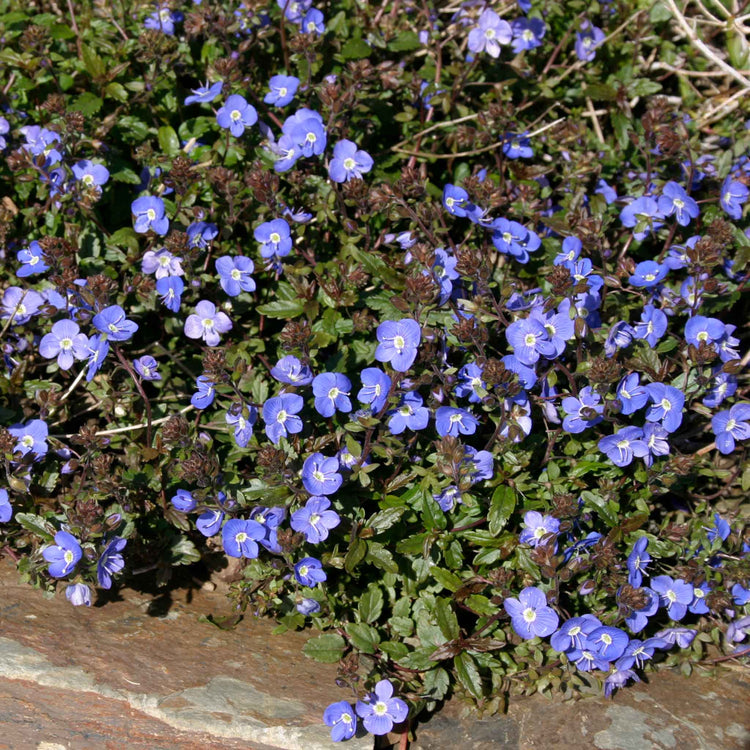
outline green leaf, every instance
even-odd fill
[[[193,542],[189,539],[183,536],[179,536],[174,538],[173,542],[168,551],[168,562],[172,565],[187,565],[201,560],[201,555]]]
[[[303,300],[297,299],[289,300],[277,300],[273,302],[258,306],[256,309],[261,314],[271,318],[286,320],[296,318],[304,312],[305,308],[305,304]]]
[[[330,633],[318,636],[307,641],[303,647],[303,653],[309,658],[322,663],[334,663],[340,660],[346,647],[344,639],[338,634]]]
[[[456,674],[460,682],[467,691],[477,699],[481,699],[483,695],[483,690],[482,681],[475,661],[470,654],[463,652],[455,656],[454,663]]]
[[[351,573],[356,567],[365,557],[367,553],[367,549],[368,545],[366,541],[356,536],[352,541],[346,555],[344,565],[346,571]]]
[[[491,499],[490,508],[488,515],[488,527],[491,534],[496,536],[506,526],[515,509],[517,500],[516,492],[512,488],[505,485],[500,485],[495,490]]]
[[[418,49],[422,46],[417,33],[412,31],[403,31],[395,39],[388,43],[387,48],[392,51],[410,51]]]
[[[389,573],[398,573],[399,568],[393,557],[392,553],[381,544],[376,542],[370,541],[367,546],[367,552],[365,560],[371,563],[382,570]]]
[[[397,663],[402,666],[408,669],[423,670],[429,669],[435,665],[435,660],[432,659],[431,656],[435,649],[432,645],[415,649],[403,658],[398,659]]]
[[[475,613],[486,616],[492,616],[496,614],[498,610],[497,606],[492,603],[489,598],[478,594],[473,594],[464,599],[464,604]]]
[[[459,637],[460,631],[458,622],[451,600],[443,597],[438,597],[435,602],[435,615],[438,626],[447,640],[454,640]]]
[[[452,592],[456,591],[463,586],[463,580],[456,575],[449,571],[433,565],[430,570],[431,575],[446,589]]]
[[[404,638],[409,637],[414,631],[414,624],[412,620],[407,617],[394,616],[389,618],[388,622],[394,634]]]
[[[85,115],[90,116],[98,112],[101,108],[103,104],[103,100],[98,96],[90,92],[83,92],[74,100],[70,106],[70,109],[81,112]]]
[[[121,102],[127,102],[129,98],[129,94],[122,84],[116,82],[112,82],[107,85],[104,91],[108,97]]]
[[[51,531],[51,526],[47,524],[46,520],[40,516],[29,513],[15,513],[14,520],[18,522],[23,528],[39,536],[47,542],[53,543],[54,539],[54,532]]]
[[[349,39],[343,46],[340,55],[344,60],[359,59],[369,57],[372,51],[369,45],[361,39]]]
[[[380,640],[377,630],[371,626],[363,623],[348,623],[345,628],[353,645],[360,651],[369,654],[375,653],[378,647]]]
[[[103,59],[92,49],[86,45],[81,45],[82,57],[84,65],[88,73],[95,79],[102,77],[106,72],[106,65]]]
[[[359,615],[362,620],[367,623],[372,623],[378,620],[383,610],[384,597],[381,589],[376,585],[371,584],[361,597],[358,606]]]
[[[158,140],[160,147],[165,154],[173,156],[180,152],[180,142],[177,134],[173,128],[169,126],[161,126],[158,131]]]

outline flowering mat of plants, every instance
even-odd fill
[[[748,331],[750,6],[745,0],[329,2],[64,3],[0,5],[0,328],[2,332],[0,548],[28,583],[65,594],[72,607],[106,604],[121,585],[168,587],[175,575],[215,575],[229,581],[230,614],[207,618],[218,629],[231,629],[243,618],[273,618],[275,635],[315,628],[301,650],[312,662],[337,665],[335,678],[316,687],[331,700],[320,717],[334,741],[409,734],[451,697],[487,716],[505,710],[509,696],[538,694],[565,699],[612,693],[661,669],[705,670],[747,662],[750,616]]]

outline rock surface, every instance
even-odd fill
[[[61,593],[48,600],[41,592],[19,583],[17,572],[7,560],[0,562],[0,738],[0,747],[15,750],[147,750],[282,750],[313,750],[345,747],[349,750],[372,750],[373,737],[360,737],[343,745],[332,743],[320,717],[328,703],[352,697],[335,686],[336,665],[320,665],[305,658],[301,649],[309,634],[295,633],[273,636],[273,624],[247,617],[232,631],[223,631],[199,619],[202,614],[228,614],[228,603],[224,594],[197,589],[178,589],[156,597],[126,589],[102,606],[73,608]],[[551,702],[539,696],[513,702],[507,715],[483,720],[461,717],[459,705],[451,704],[419,729],[411,750],[472,750],[546,748],[621,750],[704,748],[708,750],[741,750],[750,746],[750,675],[737,666],[715,678],[659,673],[646,683],[618,692],[613,700],[587,699],[574,703]]]

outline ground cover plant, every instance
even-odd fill
[[[748,514],[750,411],[747,378],[748,194],[748,4],[730,0],[639,2],[332,2],[192,3],[6,3],[0,16],[0,230],[3,364],[0,438],[6,481],[0,491],[0,543],[27,580],[85,606],[121,581],[167,584],[178,566],[231,567],[235,614],[271,616],[284,630],[317,627],[305,655],[341,666],[324,719],[336,741],[363,730],[382,735],[434,710],[452,694],[496,712],[510,695],[610,693],[660,667],[696,668],[748,657]]]

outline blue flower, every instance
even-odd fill
[[[0,523],[6,523],[11,520],[13,513],[13,508],[9,500],[9,496],[7,490],[0,488]]]
[[[456,503],[461,503],[462,501],[461,493],[458,487],[452,485],[445,488],[441,493],[432,495],[433,497],[441,509],[445,512],[451,511]]]
[[[257,541],[264,538],[265,530],[260,524],[253,520],[231,519],[224,524],[222,531],[222,542],[225,553],[232,557],[254,559],[258,557],[259,551]]]
[[[646,602],[642,608],[637,610],[630,610],[626,617],[625,622],[632,633],[637,633],[643,630],[648,623],[649,618],[653,616],[657,613],[659,606],[659,594],[647,587],[642,587],[638,590],[647,597]]]
[[[165,208],[163,200],[156,196],[142,196],[131,203],[131,211],[135,218],[134,225],[135,231],[139,233],[145,233],[151,230],[162,236],[166,234],[169,228],[169,221],[165,215]]]
[[[334,146],[333,157],[328,168],[330,177],[334,182],[341,183],[347,182],[352,179],[362,179],[362,174],[370,171],[374,163],[372,158],[365,150],[359,150],[354,142],[347,140],[341,140]]]
[[[104,166],[93,162],[89,160],[81,160],[71,167],[77,181],[82,182],[86,187],[98,189],[108,182],[110,175],[109,170]]]
[[[296,416],[304,406],[304,402],[301,396],[289,393],[268,399],[263,406],[263,418],[266,424],[265,430],[268,437],[274,444],[278,445],[282,437],[301,432],[303,425],[301,418]]]
[[[214,100],[221,92],[224,84],[220,81],[210,85],[207,84],[191,90],[191,95],[185,98],[184,105],[187,106],[193,103],[208,103]]]
[[[614,661],[620,657],[624,652],[629,642],[629,636],[622,630],[618,628],[607,626],[601,626],[588,633],[586,637],[586,645],[594,650],[600,656],[610,661]]]
[[[605,353],[606,357],[610,358],[614,356],[619,349],[628,347],[636,337],[636,332],[634,328],[624,321],[617,321],[611,328],[604,345]]]
[[[712,429],[716,437],[716,447],[724,455],[731,453],[735,447],[735,441],[750,439],[750,403],[742,402],[734,405],[728,410],[717,413],[712,419]]]
[[[380,680],[376,685],[373,692],[368,695],[365,701],[357,701],[356,707],[357,715],[362,718],[365,729],[375,735],[384,735],[391,731],[393,725],[404,721],[408,714],[408,707],[403,700],[393,697],[393,687],[388,680]]]
[[[283,134],[276,144],[272,144],[272,149],[276,155],[280,157],[274,163],[274,170],[280,174],[290,169],[302,155],[302,150],[297,145],[292,136],[288,134]]]
[[[67,585],[65,592],[66,597],[73,606],[91,606],[91,590],[86,584],[80,583]]]
[[[636,287],[645,288],[649,288],[654,286],[664,280],[669,270],[667,266],[653,261],[643,261],[636,266],[634,274],[629,277],[629,283]]]
[[[717,539],[724,541],[728,538],[731,532],[730,524],[717,513],[714,513],[714,523],[713,527],[708,528],[706,536],[710,543],[714,543]]]
[[[161,6],[143,21],[146,29],[162,31],[166,35],[174,35],[174,24],[181,21],[183,17],[182,13],[171,11],[167,6]]]
[[[385,321],[378,326],[376,333],[379,344],[375,352],[375,358],[381,362],[390,362],[394,370],[398,372],[405,372],[409,370],[416,357],[421,338],[421,329],[417,321],[407,318],[399,321]]]
[[[133,365],[136,372],[140,375],[143,380],[150,381],[154,381],[161,380],[161,375],[157,372],[158,363],[154,358],[148,355],[145,355],[133,361]]]
[[[512,44],[513,53],[517,54],[524,50],[530,50],[535,48],[541,46],[543,38],[546,32],[546,27],[543,21],[538,18],[519,18],[514,20],[511,26],[513,35]]]
[[[188,238],[189,244],[191,248],[207,248],[209,244],[218,234],[218,228],[216,224],[207,222],[200,221],[192,223],[187,227],[186,232]]]
[[[220,341],[220,334],[228,332],[232,327],[231,321],[225,313],[217,310],[213,302],[202,300],[196,304],[196,312],[188,316],[184,325],[184,334],[192,339],[202,338],[208,346],[217,346]]]
[[[56,533],[54,538],[55,544],[47,547],[43,550],[43,557],[50,565],[48,571],[50,575],[57,578],[61,578],[70,574],[74,569],[82,555],[82,550],[77,540],[69,533],[65,531],[60,531]]]
[[[598,441],[599,450],[606,454],[615,465],[622,467],[629,465],[635,456],[642,457],[648,453],[648,449],[643,439],[643,429],[633,426],[629,426],[622,429],[614,435],[604,437]]]
[[[357,721],[355,712],[351,705],[345,701],[339,701],[328,706],[325,710],[323,716],[324,723],[331,728],[331,737],[334,742],[338,742],[350,739],[355,735],[357,727]]]
[[[179,276],[172,276],[156,280],[156,291],[161,297],[162,302],[171,312],[179,312],[181,303],[181,295],[184,290],[184,283]]]
[[[295,577],[300,584],[311,588],[315,587],[319,583],[326,581],[327,577],[326,573],[322,568],[322,563],[314,557],[305,557],[294,565],[294,569]]]
[[[254,406],[247,407],[239,403],[232,406],[225,415],[225,420],[227,424],[234,427],[234,438],[237,445],[242,448],[246,447],[252,436],[252,428],[257,419],[257,411]]]
[[[292,101],[300,83],[299,79],[293,76],[277,75],[271,77],[269,84],[270,92],[264,96],[264,102],[267,104],[272,104],[278,107],[283,107],[287,105]]]
[[[313,33],[321,36],[325,31],[324,18],[323,13],[315,8],[311,8],[307,12],[301,22],[300,26],[303,33]]]
[[[479,17],[477,26],[470,31],[468,37],[468,49],[476,54],[485,51],[493,58],[497,58],[500,53],[500,45],[510,43],[512,36],[512,32],[510,24],[499,17],[497,13],[488,8],[483,11]]]
[[[702,342],[709,344],[715,343],[724,337],[725,333],[725,326],[720,320],[699,315],[693,315],[687,322],[685,328],[685,338],[688,343],[693,345],[698,348]]]
[[[372,413],[377,414],[385,407],[392,383],[391,378],[378,368],[364,368],[361,373],[361,377],[362,387],[357,394],[357,398],[361,403],[365,403],[370,405]]]
[[[292,249],[293,244],[289,225],[287,221],[283,219],[276,219],[259,225],[254,231],[254,238],[261,244],[260,253],[263,258],[270,258],[274,256],[281,258],[288,256]]]
[[[131,338],[138,329],[138,325],[132,321],[126,318],[126,314],[122,307],[115,305],[106,308],[92,318],[92,323],[97,330],[106,335],[107,338],[113,341],[125,341]]]
[[[724,181],[721,187],[720,194],[720,206],[732,219],[737,220],[741,219],[743,210],[742,205],[747,201],[750,194],[750,189],[741,182],[734,180],[729,175]]]
[[[620,214],[620,219],[623,225],[630,228],[635,228],[634,235],[635,240],[642,241],[647,236],[652,229],[655,230],[662,226],[662,222],[658,220],[662,218],[658,206],[657,201],[649,196],[643,196],[634,200],[629,204],[623,208]]]
[[[502,149],[505,156],[510,159],[525,158],[532,158],[533,156],[530,139],[524,134],[506,133],[504,136]],[[529,23],[525,18],[521,20]]]
[[[693,599],[693,587],[682,579],[673,579],[666,575],[660,575],[651,579],[651,588],[659,595],[661,606],[666,607],[670,618],[676,621],[681,620],[687,612],[687,608],[691,603]]]
[[[655,348],[659,340],[667,330],[668,320],[665,313],[651,305],[645,305],[643,311],[640,322],[636,323],[634,330],[636,339],[645,339],[651,348]]]
[[[202,375],[197,378],[196,382],[197,390],[191,398],[191,404],[198,409],[205,409],[213,403],[215,396],[215,383],[211,381],[208,377]]]
[[[524,365],[533,365],[539,360],[540,356],[551,357],[555,356],[556,349],[549,336],[549,332],[541,322],[533,318],[526,318],[511,323],[506,330],[506,337],[509,343],[513,348],[515,357]]]
[[[238,296],[242,291],[253,292],[256,288],[255,282],[250,275],[254,270],[254,264],[252,260],[243,256],[232,257],[228,256],[222,256],[216,259],[215,265],[220,277],[220,283],[222,288],[228,296],[233,297]]]
[[[216,119],[219,126],[225,129],[229,129],[230,133],[235,137],[241,137],[246,128],[250,127],[256,123],[258,118],[256,109],[251,105],[241,96],[236,94],[228,97],[225,103],[218,111],[216,115]]]
[[[156,279],[172,276],[182,276],[184,272],[181,266],[181,260],[166,249],[166,248],[162,248],[156,251],[147,251],[144,255],[142,262],[141,269],[143,273],[151,274],[155,274]]]
[[[563,240],[561,252],[557,255],[553,261],[554,266],[563,265],[569,263],[574,263],[579,258],[582,247],[581,239],[570,235]]]
[[[553,609],[547,606],[546,597],[543,591],[536,587],[527,587],[522,590],[517,598],[506,598],[503,603],[506,612],[510,615],[513,628],[518,635],[525,639],[530,639],[537,636],[544,637],[550,635],[557,629],[559,621],[558,616]]]
[[[618,386],[617,391],[617,397],[622,406],[621,411],[622,415],[629,415],[644,407],[648,401],[648,393],[645,386],[640,386],[639,373],[631,373],[622,380]]]
[[[320,611],[321,607],[320,603],[314,599],[308,597],[302,599],[296,604],[296,608],[299,613],[305,616],[308,616],[316,613]]]
[[[697,635],[697,630],[684,627],[673,627],[659,631],[655,634],[657,638],[664,640],[667,644],[672,645],[677,644],[682,649],[688,649]]]
[[[103,364],[109,351],[110,346],[106,335],[95,335],[90,338],[88,347],[89,353],[88,366],[86,379],[88,383],[92,380]]]
[[[533,547],[537,547],[545,536],[558,534],[560,525],[560,521],[552,515],[543,515],[536,511],[527,511],[524,516],[524,528],[519,537],[519,542],[523,544],[528,544]]]
[[[344,375],[340,373],[321,373],[313,379],[312,384],[315,398],[314,406],[320,415],[327,418],[332,417],[336,410],[346,413],[351,412],[352,406],[349,397],[351,390],[351,381]]]
[[[291,137],[296,146],[300,149],[303,156],[309,157],[322,154],[325,149],[327,141],[326,132],[322,120],[319,116],[309,116],[297,122],[288,133]]]
[[[171,498],[171,502],[174,508],[179,512],[188,513],[196,509],[197,503],[193,496],[188,490],[178,489],[175,495]]]
[[[44,253],[41,247],[37,241],[31,241],[28,248],[23,249],[17,252],[17,260],[23,264],[15,273],[20,278],[26,277],[49,270],[49,266],[44,262]]]
[[[583,21],[581,25],[581,31],[576,34],[575,52],[579,60],[588,62],[593,60],[596,55],[596,49],[605,40],[605,35],[602,29],[592,25],[587,21]]]
[[[479,365],[475,363],[469,363],[461,368],[458,373],[458,383],[454,390],[457,397],[468,397],[470,403],[478,403],[482,400],[482,396],[487,394],[481,392],[486,391],[486,385],[482,378],[483,372],[483,368]]]
[[[551,636],[550,641],[551,646],[557,651],[562,652],[568,652],[582,649],[588,634],[601,626],[601,623],[595,616],[588,614],[579,617],[575,617],[568,620]]]
[[[670,433],[676,431],[682,423],[685,396],[679,389],[660,383],[652,383],[645,386],[649,398],[652,403],[646,414],[646,420],[652,422],[661,421],[663,427]]]
[[[465,410],[453,407],[444,406],[437,409],[436,414],[436,430],[441,437],[448,435],[456,437],[460,434],[467,435],[471,435],[475,433],[479,423],[476,417],[469,412]]]
[[[101,555],[97,563],[97,578],[100,586],[105,589],[110,589],[112,584],[112,575],[121,571],[124,567],[124,561],[122,553],[127,543],[126,539],[119,537],[114,537],[107,545]]]
[[[712,587],[705,581],[693,588],[693,598],[688,608],[689,612],[693,614],[708,614],[710,610],[705,600],[706,594],[710,593]]]
[[[628,670],[634,665],[640,668],[644,667],[646,661],[650,660],[653,656],[656,649],[661,649],[667,647],[668,643],[664,640],[660,638],[649,638],[644,641],[637,639],[631,639],[624,651],[622,656],[616,662],[616,668],[622,670]]]
[[[662,194],[658,200],[658,206],[659,210],[664,217],[668,217],[674,214],[680,226],[687,226],[691,220],[698,217],[700,213],[698,205],[694,199],[688,196],[684,189],[678,184],[672,181],[668,181],[663,187]]]
[[[443,191],[442,202],[447,211],[453,215],[459,217],[466,217],[468,212],[473,206],[469,199],[467,191],[452,184],[445,184]]]
[[[225,513],[221,510],[207,510],[199,515],[196,521],[196,527],[198,531],[206,537],[211,537],[218,533],[221,528]]]
[[[14,453],[20,451],[23,457],[29,453],[39,456],[45,455],[48,450],[48,446],[46,442],[48,435],[48,428],[46,423],[40,419],[35,419],[29,421],[26,425],[20,424],[14,425],[8,428],[8,432],[18,440],[13,449]]]
[[[75,360],[83,360],[89,357],[89,338],[84,334],[79,332],[79,326],[71,320],[60,320],[55,323],[49,333],[42,337],[39,346],[40,355],[46,359],[57,358],[57,363],[61,370],[69,370],[73,365]]]
[[[578,398],[572,397],[566,397],[562,402],[562,408],[567,413],[562,423],[563,429],[567,432],[574,434],[582,432],[586,429],[599,423],[603,420],[604,406],[598,393],[589,386],[585,386],[580,392]]]
[[[423,406],[423,399],[417,392],[408,392],[402,395],[399,405],[396,409],[389,412],[388,428],[392,434],[401,434],[407,427],[414,431],[423,429],[427,426],[429,419],[429,412],[427,408]]]
[[[309,385],[313,380],[313,376],[311,370],[307,365],[303,365],[300,360],[292,355],[287,355],[278,361],[276,365],[271,369],[270,374],[278,381],[286,384],[295,385]]]
[[[327,498],[314,496],[309,498],[304,507],[299,509],[293,513],[290,522],[292,529],[305,535],[307,543],[316,544],[326,539],[330,530],[339,525],[340,519],[335,511],[329,510],[330,502]]]
[[[643,440],[648,449],[649,453],[643,457],[644,463],[647,467],[651,467],[653,463],[653,456],[664,456],[670,454],[670,446],[668,440],[669,434],[666,429],[659,424],[647,421],[643,427],[644,436]]]
[[[338,473],[339,469],[339,460],[335,457],[326,457],[322,454],[317,452],[310,455],[304,462],[301,474],[302,481],[306,491],[313,495],[332,495],[339,489],[343,481],[342,475]]]

